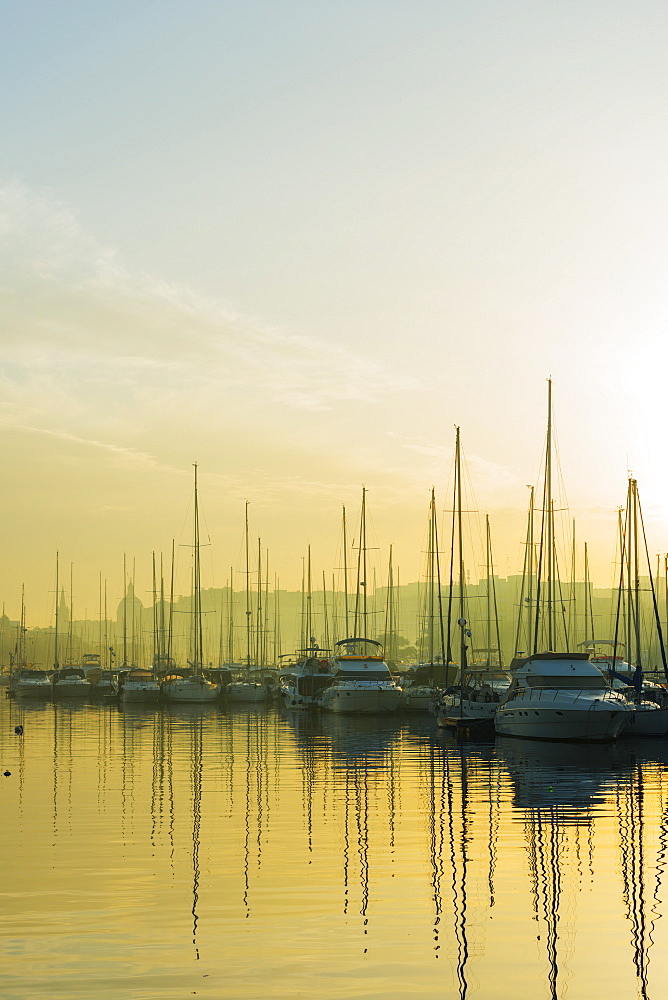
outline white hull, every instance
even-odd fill
[[[155,686],[130,687],[126,685],[122,691],[122,699],[124,703],[155,703],[160,700],[162,693],[157,683]]]
[[[292,687],[281,688],[280,693],[286,708],[292,710],[306,710],[316,708],[318,703],[315,697],[308,695],[301,695]]]
[[[54,697],[61,698],[85,698],[92,692],[92,685],[87,681],[80,682],[72,681],[65,681],[54,684],[52,689]]]
[[[522,704],[516,702],[498,707],[494,720],[497,734],[535,739],[574,741],[604,741],[616,739],[628,722],[629,712],[625,707],[611,703],[591,702],[580,707],[568,706],[563,703],[548,705],[526,699]]]
[[[190,677],[164,684],[163,692],[167,700],[175,702],[208,703],[216,700],[220,692],[220,686],[212,683],[201,677]]]
[[[447,727],[450,719],[463,719],[479,723],[484,722],[493,723],[499,703],[478,702],[467,699],[460,700],[456,695],[449,697],[443,698],[439,706],[437,717],[437,725]]]
[[[47,680],[42,682],[19,681],[16,688],[16,692],[19,696],[29,698],[51,698],[51,682]]]
[[[386,714],[393,713],[398,709],[401,698],[401,689],[394,687],[383,688],[375,686],[366,686],[353,682],[349,684],[345,682],[340,682],[325,690],[319,703],[323,710],[339,713],[352,714]]]
[[[435,696],[439,693],[432,688],[420,686],[412,688],[403,688],[403,691],[399,707],[404,711],[417,712],[427,714],[431,712]]]
[[[261,703],[268,701],[268,693],[267,689],[264,685],[251,682],[235,682],[228,685],[225,689],[226,698],[228,702],[241,703]]]
[[[625,736],[663,737],[668,733],[668,708],[633,706],[628,719],[628,724],[621,735]]]

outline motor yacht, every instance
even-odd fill
[[[612,690],[608,682],[596,665],[590,662],[588,653],[566,653],[542,652],[523,658],[515,659],[511,665],[512,682],[504,698],[497,707],[494,719],[496,734],[536,739],[600,741],[614,740],[628,724],[632,709],[624,697]]]
[[[347,638],[335,643],[335,653],[330,663],[333,678],[318,700],[318,704],[323,710],[340,713],[369,714],[391,713],[396,711],[401,701],[402,691],[393,678],[384,659],[382,643],[364,638]]]

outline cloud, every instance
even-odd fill
[[[197,295],[193,290],[143,274],[130,274],[113,248],[102,247],[83,229],[67,206],[32,192],[16,180],[0,186],[0,266],[4,291],[4,329],[11,333],[3,349],[2,384],[5,398],[17,404],[27,390],[36,401],[35,408],[52,420],[58,411],[64,419],[96,418],[94,403],[102,401],[109,417],[132,408],[149,417],[158,400],[199,413],[202,408],[227,416],[242,399],[250,420],[255,409],[317,412],[338,409],[351,400],[375,402],[389,393],[405,390],[411,383],[377,360],[352,353],[334,344],[283,332]]]

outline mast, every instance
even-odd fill
[[[126,555],[124,552],[123,563],[124,589],[123,608],[123,667],[127,667],[127,578]]]
[[[537,575],[535,617],[534,621],[533,654],[538,652],[541,618],[541,602],[545,605],[544,625],[547,629],[547,648],[552,651],[554,643],[555,552],[554,523],[554,506],[552,496],[552,382],[551,377],[548,381],[548,407],[541,528]],[[543,578],[546,584],[543,589]],[[540,594],[544,588],[545,594]]]
[[[258,536],[258,569],[257,592],[256,624],[255,647],[255,665],[258,669],[262,664],[262,644],[263,622],[262,589],[262,557],[261,540]]]
[[[251,662],[251,645],[252,641],[251,630],[250,584],[249,544],[248,506],[250,501],[245,501],[245,547],[246,601],[246,665],[248,670],[250,670]]]
[[[305,637],[307,641],[305,648],[310,648],[313,640],[312,600],[312,587],[311,564],[311,547],[309,543],[307,550],[307,577],[306,582],[307,586],[306,603],[306,622],[305,629],[306,633]]]
[[[228,661],[231,665],[234,661],[234,596],[233,585],[234,573],[232,565],[230,568],[230,593],[228,613]]]
[[[429,527],[427,578],[429,615],[428,616],[428,657],[433,673],[434,655],[434,630],[435,596],[434,592],[435,580],[435,540],[436,518],[435,491],[433,486],[431,492]]]
[[[394,601],[393,578],[393,545],[390,544],[389,552],[388,573],[388,595],[386,604],[385,627],[385,634],[386,656],[389,661],[394,662],[396,657],[394,652],[395,642],[394,629],[395,631],[394,618]]]
[[[331,648],[330,643],[330,636],[329,619],[327,601],[327,589],[324,569],[322,572],[323,594],[323,633],[324,647],[327,651]]]
[[[172,658],[173,634],[173,618],[174,596],[174,574],[175,552],[175,542],[173,538],[172,542],[171,563],[170,590],[169,630],[168,634],[167,657],[167,667],[171,666]]]
[[[457,490],[457,531],[459,574],[459,615],[460,619],[465,617],[465,574],[463,552],[462,498],[461,469],[461,459],[460,428],[456,427],[456,446],[455,455]],[[462,631],[462,645],[464,644],[463,629]]]
[[[59,661],[59,649],[58,642],[59,620],[59,554],[57,550],[56,555],[56,590],[55,613],[55,630],[54,653],[54,664],[55,670],[59,670],[60,666]]]
[[[491,619],[492,611],[491,588],[492,584],[491,577],[491,547],[489,515],[485,514],[486,534],[486,563],[487,583],[486,606],[487,611],[486,620],[487,667],[491,667],[491,644],[492,638],[491,634],[492,628],[492,623]]]
[[[71,561],[70,566],[70,610],[68,636],[68,651],[67,653],[68,663],[71,664],[74,656],[73,639],[73,568],[73,564]]]
[[[362,596],[362,604],[363,608],[362,612],[363,632],[365,638],[367,635],[367,554],[366,531],[366,488],[362,487],[362,494],[361,521],[360,542],[362,554],[362,566],[363,578],[359,584],[363,587]]]
[[[343,551],[344,573],[344,591],[345,613],[345,636],[349,638],[349,610],[348,587],[347,547],[347,536],[346,513],[345,505],[343,505]]]
[[[155,675],[155,668],[156,662],[159,656],[159,646],[158,609],[156,575],[156,569],[155,550],[152,553],[152,574],[153,596],[153,661],[152,668]]]
[[[203,643],[201,597],[200,541],[198,494],[198,479],[197,475],[198,467],[197,463],[193,463],[194,471],[194,560],[193,583],[193,666],[197,674],[201,674],[203,656],[202,655]]]

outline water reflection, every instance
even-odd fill
[[[121,995],[226,997],[306,995],[399,998],[492,996],[501,1000],[607,993],[655,999],[668,970],[663,890],[668,842],[668,814],[661,742],[588,748],[513,741],[467,744],[436,735],[429,719],[366,719],[287,713],[274,709],[177,704],[161,707],[2,703],[0,746],[10,776],[5,785],[8,842],[12,843],[10,896],[5,896],[1,928],[10,942],[0,992],[17,997],[94,995],[115,1000]],[[95,972],[86,956],[97,955]]]

